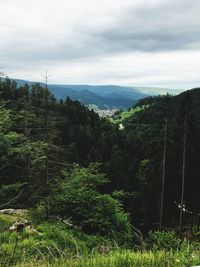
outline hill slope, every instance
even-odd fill
[[[173,90],[160,88],[142,87],[131,87],[111,85],[73,85],[49,84],[48,87],[49,89],[54,95],[57,99],[64,99],[68,96],[74,100],[79,100],[82,104],[89,105],[95,105],[102,109],[107,108],[118,108],[125,109],[132,106],[140,99],[145,97],[149,95],[156,95],[160,93],[164,93],[168,92],[176,95],[179,91]],[[34,82],[16,79],[15,80],[19,86],[26,84],[30,85],[34,83]]]

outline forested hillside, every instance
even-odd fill
[[[76,85],[54,84],[49,84],[48,87],[49,91],[54,95],[57,100],[64,99],[64,100],[68,97],[75,101],[77,100],[85,105],[96,105],[99,109],[112,108],[120,108],[125,109],[135,104],[137,100],[150,94],[144,94],[140,92],[139,88],[124,87],[120,86],[104,85]],[[12,79],[17,82],[17,87],[23,86],[26,84],[30,86],[34,85],[37,82],[33,82],[16,79]],[[44,86],[44,83],[40,83],[41,86]]]
[[[200,94],[200,89],[191,90],[174,97],[169,96],[163,97],[151,97],[140,101],[137,105],[149,104],[148,108],[143,109],[136,113],[125,122],[125,127],[124,131],[119,131],[117,126],[111,124],[83,106],[77,101],[73,102],[68,98],[64,101],[57,102],[47,89],[34,85],[31,89],[26,85],[17,89],[15,83],[8,80],[1,82],[1,108],[0,112],[1,120],[0,124],[1,130],[1,206],[21,206],[31,207],[48,195],[47,184],[52,185],[73,162],[87,168],[91,162],[100,162],[100,170],[107,175],[109,182],[102,190],[109,194],[119,189],[129,193],[124,198],[125,209],[130,213],[133,224],[137,225],[144,224],[146,228],[159,223],[160,204],[163,169],[164,140],[166,137],[165,160],[164,221],[167,225],[178,221],[179,211],[178,206],[181,200],[182,173],[184,167],[185,173],[184,204],[187,209],[195,214],[199,213],[199,194],[200,182],[198,178],[199,168],[198,160],[199,156],[200,120],[199,112]],[[183,167],[183,158],[184,148],[186,161]],[[185,146],[184,143],[184,135],[186,135]]]
[[[186,224],[194,218],[198,219],[197,215],[200,211],[200,181],[198,175],[200,171],[198,161],[200,150],[199,144],[200,132],[200,118],[199,114],[200,100],[200,89],[197,88],[183,93],[174,97],[168,95],[163,97],[152,97],[144,99],[138,102],[136,106],[149,106],[143,109],[127,120],[125,126],[126,129],[125,134],[126,138],[130,138],[130,147],[132,143],[132,151],[138,151],[135,163],[135,169],[141,169],[141,176],[138,177],[138,184],[142,182],[143,192],[143,198],[138,198],[144,202],[144,218],[150,218],[152,224],[158,221],[161,205],[163,205],[162,217],[160,223],[166,225],[175,225],[180,219],[180,204],[184,211],[183,220]],[[132,184],[133,188],[137,182]],[[146,217],[145,213],[151,215]]]
[[[27,85],[18,88],[14,81],[7,79],[0,82],[0,209],[10,208],[31,210],[35,217],[46,221],[58,218],[65,220],[87,234],[96,234],[106,237],[113,238],[120,244],[131,244],[137,242],[133,234],[133,227],[138,227],[144,234],[153,229],[172,229],[184,232],[184,228],[199,226],[200,200],[200,181],[199,177],[200,169],[199,161],[200,155],[200,89],[191,90],[174,97],[168,96],[152,97],[140,100],[136,106],[144,107],[123,122],[125,129],[119,131],[118,126],[105,119],[101,119],[94,111],[88,109],[77,101],[73,101],[69,98],[58,102],[46,87],[36,84],[31,87]]]

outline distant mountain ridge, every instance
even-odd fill
[[[141,87],[131,87],[112,85],[76,85],[54,84],[49,84],[48,88],[57,99],[64,99],[68,96],[73,100],[79,100],[82,104],[87,105],[97,105],[100,109],[109,108],[118,108],[125,109],[132,106],[140,99],[151,95],[155,95],[159,94],[159,91],[163,91],[176,94],[181,91],[180,90],[176,92],[176,90],[166,89],[161,88]],[[38,82],[27,81],[23,80],[15,79],[19,87],[25,84],[31,85]],[[155,93],[152,92],[155,91]]]

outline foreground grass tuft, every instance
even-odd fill
[[[17,265],[17,267],[28,266],[32,267],[35,266],[49,266],[60,267],[58,266],[65,267],[189,267],[200,263],[200,254],[196,252],[190,253],[185,251],[183,252],[168,252],[162,251],[154,252],[148,251],[150,252],[135,252],[126,250],[128,251],[116,251],[104,256],[100,255],[96,255],[90,259],[89,257],[76,259],[74,258],[69,259],[61,258],[57,258],[50,262],[46,260],[30,262],[23,262]]]
[[[9,267],[13,266],[20,267],[68,267],[190,267],[200,264],[200,254],[199,243],[190,244],[185,241],[181,244],[177,246],[177,241],[172,233],[162,233],[156,232],[150,235],[151,250],[136,251],[128,249],[119,249],[114,241],[98,236],[86,235],[79,229],[71,229],[61,222],[47,222],[39,223],[36,228],[37,232],[30,232],[24,231],[20,233],[12,232],[8,231],[9,226],[16,218],[9,215],[0,215],[0,266],[5,267]],[[175,247],[170,245],[163,249],[161,241],[165,240],[165,244],[175,244]],[[100,246],[104,246],[107,250],[103,251],[99,250]],[[159,242],[159,247],[154,239]],[[169,249],[170,246],[173,250]]]

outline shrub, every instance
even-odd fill
[[[182,241],[178,238],[175,232],[171,231],[150,231],[148,237],[146,241],[147,242],[147,246],[151,249],[162,250],[175,250],[180,249]]]
[[[110,195],[100,193],[99,187],[108,182],[104,175],[99,172],[98,165],[92,164],[87,168],[80,168],[79,166],[75,166],[70,173],[64,173],[64,177],[57,187],[54,193],[49,199],[48,203],[49,207],[49,214],[60,217],[70,219],[72,223],[80,228],[87,233],[94,234],[100,234],[106,236],[114,237],[123,243],[131,240],[131,228],[128,216],[123,210],[121,203]]]

